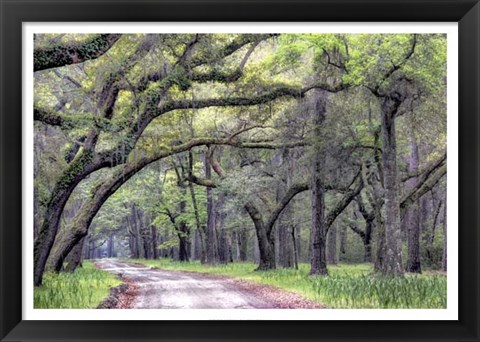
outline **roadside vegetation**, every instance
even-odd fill
[[[279,269],[267,271],[254,271],[256,265],[250,262],[232,263],[221,265],[203,265],[198,262],[180,262],[167,259],[148,260],[144,259],[129,259],[125,262],[132,262],[168,270],[178,270],[223,275],[273,286],[300,294],[329,308],[446,308],[447,277],[441,274],[435,274],[427,272],[421,275],[407,274],[403,277],[393,277],[371,276],[374,266],[370,264],[341,264],[334,266],[329,266],[329,277],[313,276],[308,276],[309,265],[305,263],[300,264],[298,270],[292,269]]]
[[[34,307],[38,309],[47,309],[51,308],[58,309],[67,309],[71,308],[80,309],[92,309],[97,307],[109,294],[110,288],[117,286],[122,283],[114,274],[94,268],[93,262],[85,261],[82,266],[73,273],[66,272],[58,273],[46,272],[44,279],[43,287],[35,287],[34,292]]]

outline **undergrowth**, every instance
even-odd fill
[[[169,270],[182,270],[230,276],[273,286],[298,293],[330,308],[446,308],[447,280],[446,275],[436,274],[414,275],[407,274],[403,277],[380,277],[372,274],[372,264],[343,264],[336,266],[329,266],[329,276],[308,276],[309,264],[301,264],[299,270],[287,269],[280,269],[269,271],[255,271],[256,265],[252,263],[232,263],[225,265],[208,266],[195,262],[177,262],[166,259],[152,260],[137,259],[125,261],[139,263],[149,266]]]
[[[53,308],[57,309],[70,308],[80,309],[95,308],[109,295],[110,288],[117,286],[122,283],[116,276],[111,273],[104,271],[95,268],[91,262],[85,261],[82,268],[78,268],[74,273],[61,273],[57,274],[49,272],[43,276],[43,286],[34,288],[34,308],[41,309],[46,309]]]

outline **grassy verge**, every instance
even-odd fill
[[[269,285],[295,292],[324,305],[330,308],[446,308],[446,276],[437,274],[415,275],[407,275],[402,278],[388,278],[372,276],[372,266],[368,264],[329,266],[329,277],[314,277],[308,276],[309,265],[301,264],[299,270],[283,269],[263,272],[255,271],[256,265],[252,263],[237,263],[224,265],[208,266],[195,262],[188,263],[176,262],[167,259],[155,260],[131,259],[127,262],[137,262],[149,266],[170,270],[181,270],[224,275]]]
[[[43,286],[39,288],[34,288],[34,307],[42,309],[53,308],[57,309],[64,308],[73,308],[77,309],[96,308],[109,294],[110,288],[117,286],[122,283],[116,276],[108,272],[96,269],[91,262],[85,261],[82,268],[77,269],[74,273],[62,273],[58,274],[52,273],[45,273],[43,280]]]

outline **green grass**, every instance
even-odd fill
[[[132,259],[125,261],[134,262],[169,270],[181,270],[224,275],[256,282],[273,286],[298,293],[330,308],[446,308],[446,288],[447,280],[446,276],[437,274],[413,275],[407,275],[401,278],[387,278],[372,275],[372,266],[368,264],[329,266],[329,277],[308,276],[309,264],[301,264],[299,270],[283,269],[262,272],[253,270],[257,267],[252,263],[233,263],[225,265],[207,266],[197,262],[183,263],[164,259],[156,260]]]
[[[53,308],[57,309],[70,308],[80,309],[95,308],[109,295],[109,291],[111,287],[117,286],[122,283],[116,276],[108,272],[96,269],[91,262],[85,261],[82,268],[77,269],[74,273],[62,273],[58,274],[52,273],[45,273],[42,287],[34,288],[34,307],[41,309]]]

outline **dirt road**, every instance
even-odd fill
[[[227,277],[213,276],[199,273],[153,269],[135,264],[130,264],[110,259],[95,261],[96,267],[117,274],[135,287],[135,293],[128,307],[138,309],[171,308],[194,309],[205,309],[209,308],[222,309],[230,309],[243,308],[248,309],[257,308],[319,308],[320,306],[293,293],[282,291],[271,287],[233,279]]]

